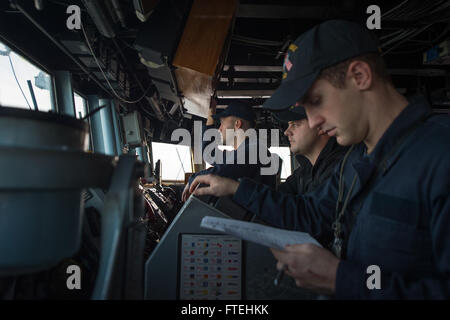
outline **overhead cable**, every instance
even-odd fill
[[[96,63],[102,74],[113,94],[116,98],[125,103],[132,104],[137,103],[143,99],[144,98],[145,98],[149,90],[151,89],[152,85],[149,86],[144,92],[142,96],[135,100],[128,100],[122,97],[115,91],[110,82],[99,63],[97,58],[93,50],[90,42],[85,31],[83,24],[81,24],[81,26],[82,32],[84,36],[90,51]]]
[[[8,58],[10,63],[13,74],[17,84],[22,94],[22,95],[26,102],[30,110],[32,110],[32,109],[26,97],[18,80],[16,74],[11,58],[9,54],[8,53]]]

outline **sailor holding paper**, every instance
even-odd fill
[[[274,226],[307,232],[316,239],[328,234],[333,236],[333,252],[311,244],[293,245],[281,250],[272,250],[280,266],[287,263],[286,273],[296,280],[297,285],[323,293],[334,294],[337,299],[450,299],[450,118],[446,115],[431,115],[429,106],[423,97],[406,98],[398,93],[391,81],[378,50],[377,44],[365,28],[351,22],[332,20],[321,24],[304,33],[290,47],[285,60],[283,81],[279,88],[265,104],[268,109],[284,109],[297,104],[305,108],[311,128],[318,128],[335,137],[340,145],[352,147],[337,167],[333,175],[314,191],[301,195],[278,193],[266,186],[244,179],[239,182],[211,175],[196,177],[191,186],[192,192],[200,182],[209,186],[195,190],[194,195],[212,194],[216,196],[234,195],[233,200]],[[381,287],[373,288],[368,285],[368,270],[375,265],[381,270]]]

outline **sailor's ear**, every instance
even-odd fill
[[[351,63],[348,68],[347,76],[350,80],[357,88],[361,90],[365,90],[369,89],[372,85],[373,79],[373,73],[371,68],[369,64],[364,61],[356,60]]]
[[[240,119],[236,119],[235,124],[235,129],[242,129],[243,123],[244,122]]]

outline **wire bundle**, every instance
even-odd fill
[[[434,23],[448,21],[450,17],[450,1],[446,0],[434,1],[420,1],[406,0],[401,3],[382,15],[382,19],[387,21],[391,20],[400,21],[409,21],[420,20],[420,22],[425,24],[430,23]]]
[[[450,14],[450,1],[446,0],[425,2],[421,1],[405,0],[382,15],[383,21],[393,21],[408,22],[419,21],[418,25],[408,28],[401,28],[380,37],[381,45],[380,45],[383,50],[382,56],[388,53],[399,53],[404,54],[421,52],[431,47],[444,37],[449,30]],[[446,22],[447,23],[437,37],[433,39],[422,40],[414,39],[435,24]],[[394,49],[403,44],[413,50],[399,51],[394,51]]]

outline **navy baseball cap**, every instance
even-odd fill
[[[293,43],[288,47],[283,66],[283,75],[281,84],[274,93],[263,105],[264,108],[271,110],[282,110],[294,105],[301,100],[313,84],[322,70],[343,61],[365,54],[379,51],[377,42],[372,36],[366,28],[355,23],[342,20],[330,20],[316,26],[304,33]]]
[[[252,107],[244,103],[237,101],[233,101],[235,102],[230,103],[227,108],[223,111],[217,114],[213,115],[213,119],[217,120],[224,117],[233,116],[253,122],[255,122],[256,118],[255,114]]]
[[[300,106],[296,107],[292,106],[286,110],[281,111],[277,112],[273,112],[274,117],[278,120],[282,122],[296,121],[299,120],[306,119],[307,117],[306,112],[304,108]]]

